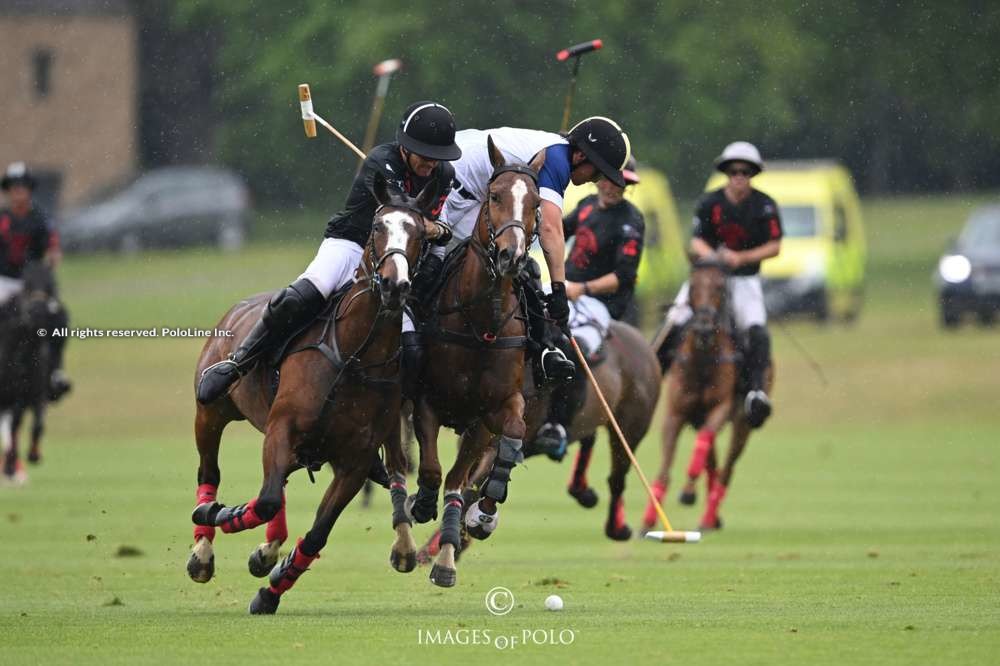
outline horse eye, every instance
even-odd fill
[[[384,231],[385,227],[384,223],[380,222],[376,222],[373,226],[373,230],[377,232],[381,232]]]
[[[489,196],[490,201],[493,203],[499,203],[500,201],[500,197],[497,193],[491,192]]]

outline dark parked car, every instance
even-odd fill
[[[946,327],[957,327],[966,313],[974,313],[981,323],[988,325],[994,322],[1000,307],[1000,204],[978,209],[973,212],[960,235],[940,260],[935,278],[940,290],[941,323]]]
[[[58,224],[63,250],[81,252],[105,249],[135,252],[145,247],[171,247],[199,244],[215,244],[226,250],[238,249],[245,240],[250,197],[248,190],[241,178],[231,171],[216,167],[167,167],[147,172],[128,185],[101,196],[91,204],[67,213]]]

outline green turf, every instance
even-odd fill
[[[391,534],[387,496],[379,495],[372,510],[347,510],[322,557],[283,601],[274,618],[248,617],[245,607],[260,583],[246,572],[245,558],[262,533],[221,535],[216,539],[217,577],[207,585],[194,585],[185,574],[197,463],[191,432],[193,369],[199,340],[73,340],[67,361],[78,390],[52,411],[45,460],[24,488],[0,488],[0,550],[6,577],[0,591],[1,663],[289,663],[484,663],[845,664],[993,664],[1000,649],[1000,548],[996,397],[1000,391],[1000,331],[971,327],[949,334],[938,329],[930,273],[947,237],[956,233],[973,201],[951,199],[882,200],[867,205],[871,254],[869,300],[859,322],[850,327],[791,324],[787,329],[822,364],[825,386],[781,330],[774,330],[777,378],[775,419],[751,443],[722,511],[727,528],[695,546],[608,542],[602,535],[604,508],[579,510],[562,490],[569,467],[534,458],[518,471],[498,534],[461,559],[458,587],[444,591],[429,584],[425,568],[403,576],[387,566]],[[313,240],[274,248],[257,245],[235,256],[210,252],[162,253],[126,260],[108,256],[68,260],[61,274],[76,327],[210,326],[234,298],[289,282],[313,255]],[[230,430],[222,448],[222,501],[245,502],[259,487],[259,434],[239,424]],[[494,645],[421,645],[418,632],[489,632],[490,641],[536,629],[575,632],[573,645],[519,645],[501,651]],[[289,484],[289,524],[294,536],[305,532],[322,490],[299,473]],[[518,601],[510,615],[494,618],[483,606],[487,589],[508,586]],[[678,528],[695,525],[701,510],[678,507],[673,490],[666,510]],[[637,525],[645,501],[633,474],[626,494],[631,523]],[[607,446],[600,443],[591,478],[606,499]],[[659,459],[655,433],[644,441],[638,454],[647,472],[654,473]],[[562,614],[543,611],[542,600],[555,591],[566,600]],[[692,438],[686,435],[677,472],[683,468]],[[123,545],[140,549],[136,557],[115,556]]]

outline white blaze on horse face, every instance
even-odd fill
[[[513,197],[513,206],[514,220],[523,224],[524,222],[524,200],[528,193],[528,188],[524,181],[519,179],[511,188],[511,193]],[[523,228],[515,227],[513,231],[517,239],[517,246],[516,257],[519,258],[524,254],[526,247],[526,243],[525,232]]]
[[[404,255],[394,254],[387,259],[396,266],[397,282],[409,282],[408,265],[405,255],[410,234],[407,229],[407,225],[415,226],[411,214],[400,211],[388,213],[382,216],[382,221],[386,228],[388,235],[386,250],[396,249],[402,251]]]

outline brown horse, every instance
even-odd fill
[[[384,179],[376,178],[374,192],[381,205],[376,212],[372,232],[352,286],[304,331],[293,338],[280,366],[280,381],[275,392],[273,365],[261,362],[227,395],[210,404],[197,406],[195,429],[200,458],[198,504],[193,515],[196,542],[187,571],[197,583],[209,581],[214,570],[212,543],[216,526],[224,532],[234,532],[268,523],[267,541],[250,554],[250,572],[261,578],[270,572],[270,588],[261,588],[249,607],[252,614],[274,614],[282,595],[319,555],[337,518],[362,486],[378,446],[387,439],[398,420],[400,402],[399,365],[402,304],[410,288],[409,268],[416,263],[424,235],[422,211],[428,207],[429,190],[415,198],[388,194]],[[231,421],[245,419],[265,434],[263,456],[264,482],[257,498],[236,508],[214,502],[219,482],[218,453],[223,428]],[[289,473],[304,466],[311,473],[325,463],[330,463],[335,475],[322,501],[311,529],[282,563],[276,565],[278,548],[287,536],[284,511],[284,486]],[[210,339],[199,358],[196,378],[209,366],[225,357],[253,324],[271,294],[262,294],[238,303],[215,328],[232,331],[232,337]]]
[[[732,334],[727,306],[726,267],[714,261],[700,261],[693,266],[690,276],[689,302],[694,314],[678,350],[676,359],[667,376],[667,408],[662,430],[663,458],[659,473],[653,485],[654,494],[661,499],[666,492],[679,434],[685,424],[691,424],[698,432],[680,499],[681,503],[691,505],[696,501],[695,483],[702,473],[707,471],[708,502],[700,523],[702,531],[722,527],[718,512],[731,480],[735,463],[745,448],[751,429],[746,417],[740,379],[739,354]],[[716,436],[729,420],[733,425],[731,443],[724,466],[718,470],[714,445]],[[644,516],[644,529],[652,528],[657,517],[651,503]],[[765,389],[770,393],[774,370],[769,369]]]
[[[639,331],[624,322],[612,321],[604,347],[607,356],[598,364],[592,365],[592,370],[604,396],[630,445],[635,449],[649,430],[659,397],[661,377],[655,355]],[[597,494],[588,484],[586,477],[598,428],[605,427],[608,433],[611,456],[611,470],[608,481],[611,494],[604,534],[614,541],[628,540],[633,534],[625,518],[623,495],[630,462],[607,417],[592,386],[588,382],[584,402],[573,418],[568,434],[568,441],[580,441],[580,448],[575,461],[568,488],[569,494],[585,508],[595,507],[599,500]],[[527,381],[524,390],[526,398],[526,424],[530,442],[547,417],[552,391],[538,389],[533,382]],[[440,551],[439,534],[435,532],[418,554],[418,561],[426,562]],[[486,450],[472,477],[478,480],[485,478],[492,464],[496,449],[491,447]],[[525,458],[544,453],[528,443],[525,448]],[[465,549],[469,544],[464,540],[462,545]]]
[[[527,165],[508,165],[490,137],[488,147],[493,170],[487,200],[482,204],[472,236],[454,262],[449,262],[441,291],[423,329],[428,361],[421,375],[421,388],[415,402],[414,426],[419,445],[418,492],[408,498],[396,487],[404,471],[389,464],[393,480],[394,524],[398,527],[409,522],[425,523],[435,518],[438,492],[442,482],[442,470],[437,451],[438,432],[442,425],[462,433],[456,460],[444,480],[444,507],[441,528],[442,547],[429,579],[443,588],[456,584],[455,555],[460,543],[460,523],[463,507],[462,490],[468,483],[469,473],[494,434],[500,435],[499,455],[482,488],[483,498],[469,509],[467,517],[474,516],[480,528],[469,530],[481,539],[491,532],[499,516],[497,504],[505,501],[510,470],[524,458],[521,449],[525,433],[524,400],[521,391],[525,360],[526,330],[512,282],[526,259],[540,202],[536,177],[545,160],[542,152]]]

